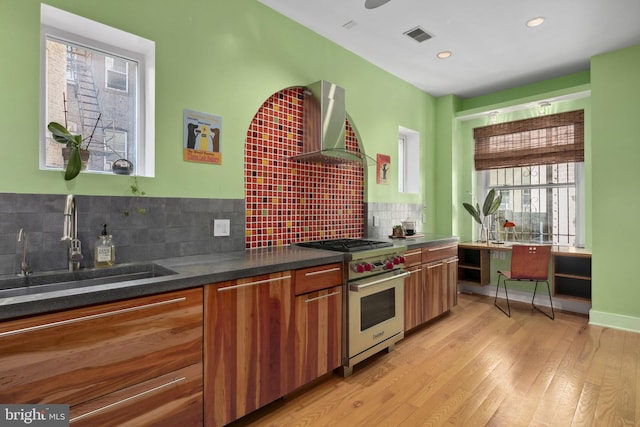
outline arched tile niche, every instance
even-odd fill
[[[300,153],[304,136],[302,119],[303,87],[289,87],[271,95],[261,106],[249,126],[245,143],[245,180],[246,248],[275,247],[303,241],[339,238],[362,238],[364,233],[364,169],[362,164],[333,165],[291,160],[290,157]],[[346,119],[346,146],[348,150],[360,152],[356,135]]]

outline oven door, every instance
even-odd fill
[[[349,306],[348,323],[348,357],[351,358],[364,351],[402,332],[404,325],[404,278],[410,274],[402,270],[397,270],[356,281],[349,282],[348,302]]]

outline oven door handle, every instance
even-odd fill
[[[401,271],[403,272],[396,273],[392,276],[360,284],[352,284],[348,287],[350,291],[359,292],[364,290],[368,288],[388,281],[402,278],[406,277],[410,275],[410,273],[405,271]]]

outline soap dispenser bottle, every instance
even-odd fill
[[[114,265],[115,261],[115,248],[113,244],[112,236],[108,234],[107,229],[107,224],[104,224],[102,233],[97,238],[95,249],[95,267],[109,267]]]

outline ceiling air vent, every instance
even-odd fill
[[[418,42],[423,42],[433,37],[419,26],[402,33],[417,41]]]

